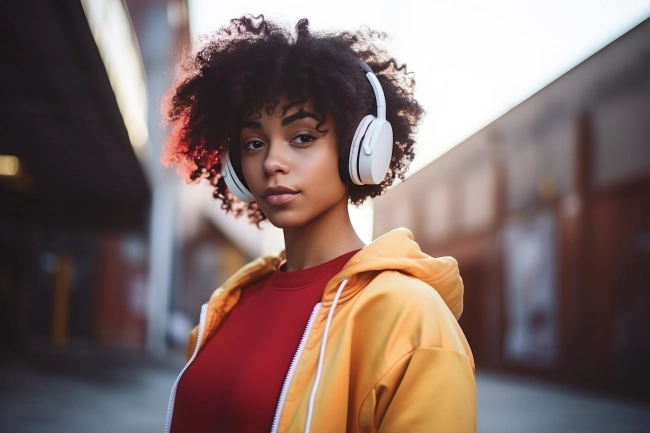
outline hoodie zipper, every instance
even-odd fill
[[[280,417],[283,410],[290,384],[299,360],[302,354],[304,347],[313,327],[314,320],[320,311],[322,306],[319,302],[313,309],[302,337],[296,352],[291,363],[284,382],[274,417],[271,433],[277,433],[278,430]]]
[[[173,385],[172,388],[168,405],[165,428],[165,433],[169,433],[170,431],[176,392],[179,382],[183,374],[194,360],[198,352],[202,339],[205,325],[208,303],[202,305],[200,315],[200,321],[196,345],[192,355],[184,367],[180,372]]]

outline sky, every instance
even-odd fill
[[[215,30],[228,23],[229,19],[248,13],[264,15],[293,27],[298,19],[308,17],[313,30],[356,29],[365,25],[388,33],[391,38],[384,44],[393,56],[415,74],[416,84],[415,96],[428,113],[418,131],[415,160],[411,166],[412,174],[499,117],[650,16],[650,0],[435,0],[427,2],[420,0],[329,0],[325,2],[240,0],[236,2],[219,2],[215,0],[189,0],[190,30],[194,36]],[[356,217],[366,228],[373,211],[366,207]]]

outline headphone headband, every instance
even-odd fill
[[[382,120],[386,120],[386,105],[385,96],[382,88],[376,76],[370,67],[366,63],[361,60],[358,60],[359,64],[366,73],[366,77],[370,83],[374,93],[377,106],[377,118]]]

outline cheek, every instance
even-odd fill
[[[330,144],[329,151],[327,155],[327,168],[329,180],[333,185],[336,185],[343,189],[347,189],[341,178],[339,171],[339,150],[337,145],[335,141]]]
[[[310,158],[303,166],[304,173],[310,177],[311,183],[319,189],[325,189],[332,194],[340,195],[346,189],[345,185],[341,180],[338,167],[338,156],[336,147],[325,149],[314,158]]]

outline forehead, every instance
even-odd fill
[[[312,102],[309,100],[302,102],[290,104],[288,100],[284,99],[274,105],[267,104],[260,108],[256,109],[252,109],[251,113],[243,118],[244,121],[254,120],[258,120],[265,117],[269,117],[284,118],[295,114],[301,111],[317,114]]]

